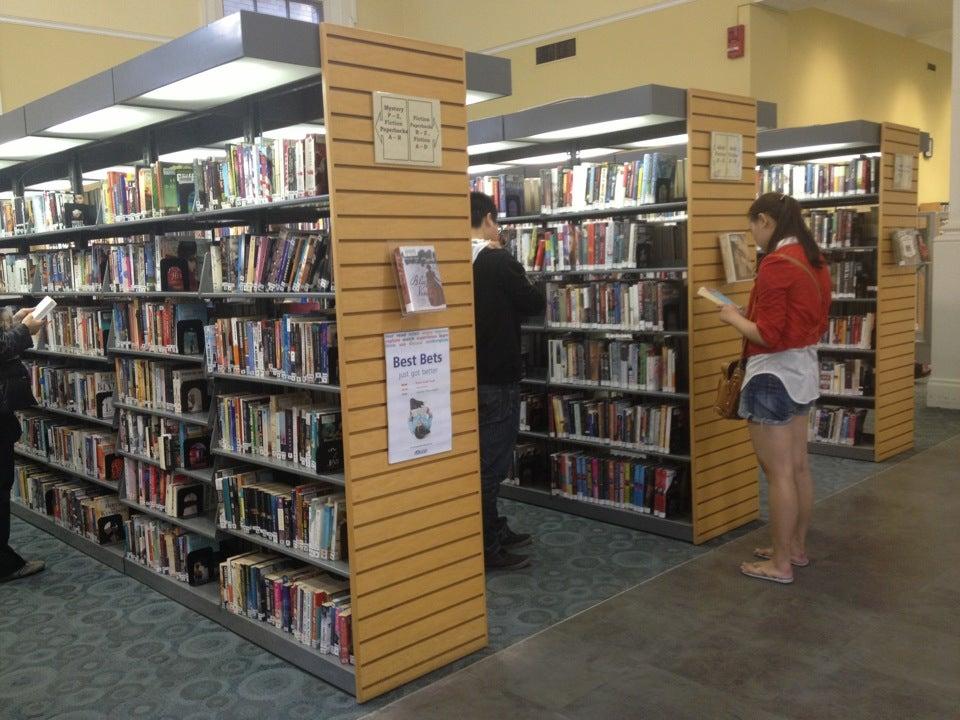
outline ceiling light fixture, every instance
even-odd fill
[[[627,143],[622,147],[639,149],[667,147],[687,144],[689,139],[687,133],[681,134],[649,139]]]
[[[812,155],[818,153],[824,153],[854,148],[858,145],[854,143],[838,142],[840,143],[834,143],[768,150],[756,152],[756,156],[761,158],[772,157],[782,157],[798,155]]]
[[[644,115],[597,122],[573,127],[544,132],[529,136],[525,139],[537,141],[567,140],[640,128],[675,120],[675,118],[657,115]]]
[[[555,164],[564,163],[570,160],[570,153],[556,153],[513,159],[504,162],[510,165],[532,165]]]
[[[516,141],[494,141],[492,142],[480,143],[467,146],[468,155],[474,155],[531,146],[531,143],[520,142]]]
[[[468,174],[477,174],[497,171],[507,169],[512,169],[510,165],[498,164],[480,164],[476,165],[472,165],[468,167]]]
[[[29,160],[67,150],[86,144],[88,140],[69,138],[60,138],[28,136],[7,141],[7,142],[0,144],[0,159],[15,160]]]
[[[127,132],[184,115],[183,111],[122,105],[116,105],[101,109],[47,128],[43,131],[43,135],[64,135],[77,138],[100,139]]]

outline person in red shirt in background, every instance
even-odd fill
[[[793,568],[808,566],[806,538],[812,516],[813,488],[807,453],[808,414],[819,395],[817,344],[828,325],[831,300],[830,270],[802,217],[800,205],[794,198],[778,193],[767,193],[756,199],[748,212],[751,230],[759,251],[766,253],[760,262],[746,314],[732,304],[720,307],[720,320],[734,327],[746,340],[744,384],[741,393],[739,415],[747,420],[751,441],[768,482],[772,547],[755,549],[754,554],[761,561],[742,563],[741,572],[751,577],[786,584],[794,582]]]

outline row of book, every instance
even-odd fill
[[[333,262],[329,232],[305,232],[286,229],[277,234],[263,235],[244,234],[227,236],[210,249],[211,274],[214,292],[333,292]]]
[[[774,192],[787,194],[797,199],[826,198],[846,195],[873,194],[878,192],[879,180],[880,156],[864,156],[847,162],[825,163],[810,162],[806,163],[769,165],[761,168],[757,175],[759,194]]]
[[[33,284],[33,274],[31,265],[27,256],[3,252],[0,256],[0,292],[8,294],[19,294],[32,292]]]
[[[156,416],[121,410],[119,417],[118,432],[120,448],[125,452],[151,460],[164,470],[179,468],[190,470],[202,469],[209,466],[209,433],[206,428]]]
[[[346,501],[343,492],[324,484],[309,483],[293,486],[276,481],[269,470],[239,467],[219,470],[215,473],[214,482],[218,498],[218,526],[259,536],[271,542],[306,553],[315,558],[334,561],[347,560]]]
[[[677,352],[673,347],[660,343],[635,342],[630,337],[621,339],[564,337],[547,339],[549,356],[548,379],[550,383],[594,383],[603,388],[677,392]]]
[[[626,398],[596,398],[578,394],[550,394],[547,403],[547,431],[552,437],[596,441],[618,448],[640,452],[674,453],[685,450],[683,432],[684,428],[683,409],[677,405],[640,403]]]
[[[261,395],[246,393],[222,394],[216,397],[220,447],[233,452],[290,462],[318,473],[335,473],[343,470],[342,430],[340,406],[320,405],[307,391],[283,394]]]
[[[129,518],[129,511],[119,501],[116,495],[103,488],[71,478],[31,462],[18,460],[15,467],[13,493],[13,500],[35,511],[48,516],[61,526],[99,544],[112,544],[121,542],[123,522]]]
[[[42,338],[46,349],[59,352],[101,356],[105,356],[108,332],[111,326],[111,310],[100,307],[77,307],[60,305],[51,312],[41,332],[35,338]]]
[[[686,159],[680,156],[654,152],[645,154],[639,159],[627,162],[581,163],[571,167],[541,168],[538,178],[524,178],[521,174],[510,173],[491,176],[475,176],[471,182],[471,189],[488,194],[493,198],[501,216],[511,217],[519,215],[627,207],[680,200],[685,197]]]
[[[522,225],[505,229],[505,236],[515,256],[527,271],[609,270],[651,267],[674,267],[686,264],[687,233],[685,221],[649,222],[634,219],[610,220],[560,223],[543,226]]]
[[[872,364],[859,358],[849,358],[841,360],[827,360],[821,359],[819,365],[819,387],[821,393],[860,396],[872,394],[874,373]]]
[[[38,232],[69,227],[74,217],[74,209],[78,205],[78,196],[71,192],[51,191],[43,191],[15,197],[0,199],[0,237],[33,232]],[[79,201],[83,200],[85,196],[81,195]]]
[[[314,649],[321,654],[335,656],[344,664],[354,664],[349,581],[329,575],[312,566],[306,565],[279,554],[267,552],[250,552],[226,558],[219,566],[220,605],[230,612],[268,624],[292,636],[298,643]]]
[[[567,284],[546,282],[546,324],[551,327],[601,329],[635,331],[680,330],[685,322],[682,285],[675,280],[644,280],[617,280]]]
[[[127,500],[176,518],[189,519],[204,516],[205,509],[209,507],[206,484],[181,474],[164,470],[153,465],[125,457],[124,481],[123,486],[124,496]]]
[[[30,378],[33,395],[41,406],[75,412],[93,418],[106,420],[113,418],[114,373],[74,369],[37,362],[24,363]]]
[[[189,414],[205,412],[209,407],[208,381],[204,370],[193,365],[187,367],[173,363],[136,358],[116,357],[115,362],[115,381],[118,401],[148,409],[160,410],[174,413]]]
[[[123,524],[123,547],[126,558],[149,568],[157,573],[191,585],[202,585],[215,579],[217,570],[216,558],[220,555],[218,541],[188,531],[181,527],[142,514],[132,514]]]
[[[831,261],[829,265],[831,279],[832,295],[834,299],[850,299],[866,297],[871,289],[875,290],[875,285],[871,288],[872,274],[868,273],[867,268],[862,261],[855,260]]]
[[[205,328],[208,371],[322,384],[336,383],[338,379],[338,357],[336,323],[316,316],[289,313],[276,320],[263,320],[251,317],[222,318]]]
[[[829,325],[820,341],[822,346],[846,348],[868,349],[872,348],[872,340],[875,323],[875,313],[867,313],[862,315],[830,316]]]
[[[806,221],[818,245],[827,249],[855,247],[876,242],[877,232],[876,223],[877,217],[872,213],[866,213],[851,209],[838,209],[834,210],[815,210],[805,211]]]
[[[158,161],[150,165],[138,166],[127,172],[110,171],[100,186],[100,205],[99,222],[109,223],[138,218],[201,211],[261,202],[327,194],[327,181],[324,138],[318,135],[309,135],[301,140],[260,138],[256,143],[227,144],[225,157],[198,159],[191,164]]]
[[[202,355],[204,351],[204,328],[208,315],[206,306],[202,303],[162,301],[153,302],[134,299],[129,302],[114,304],[112,314],[112,326],[116,347],[122,349],[153,352],[175,355]]]
[[[113,432],[90,428],[71,421],[51,417],[38,410],[23,410],[16,413],[22,433],[19,443],[21,449],[41,459],[53,461],[89,478],[113,482],[119,475],[117,467],[123,468],[116,453],[118,437]]]
[[[808,435],[808,441],[836,444],[851,446],[862,444],[868,429],[868,414],[872,412],[864,408],[846,408],[830,406],[818,406],[809,414]]]

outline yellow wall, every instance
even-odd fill
[[[752,42],[755,49],[751,71],[751,85],[753,96],[778,103],[778,125],[785,127],[860,119],[894,122],[919,128],[933,136],[935,143],[933,159],[920,161],[919,184],[919,202],[947,201],[949,188],[951,63],[949,53],[817,9],[787,14],[755,7],[750,10],[751,29],[747,46]],[[937,65],[936,73],[927,69],[927,62]]]
[[[204,20],[204,0],[164,0],[160,2],[144,0],[0,0],[0,110],[9,110],[127,60],[156,46],[158,42],[118,36],[110,33],[131,33],[170,38],[182,35],[200,26]],[[36,27],[11,21],[18,18],[63,25],[64,28]],[[107,31],[103,33],[82,31],[97,28]]]

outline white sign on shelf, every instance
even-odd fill
[[[385,352],[388,420],[388,463],[392,464],[452,450],[452,428],[449,337],[448,327],[424,330],[384,334]]]
[[[716,181],[740,181],[742,177],[743,159],[743,135],[738,133],[711,132],[710,179]]]
[[[377,91],[373,93],[375,162],[379,164],[410,165],[439,167],[442,163],[442,139],[440,103],[438,99],[421,98]]]
[[[912,190],[913,184],[914,156],[910,154],[896,154],[894,160],[893,189],[899,191],[908,191]]]

